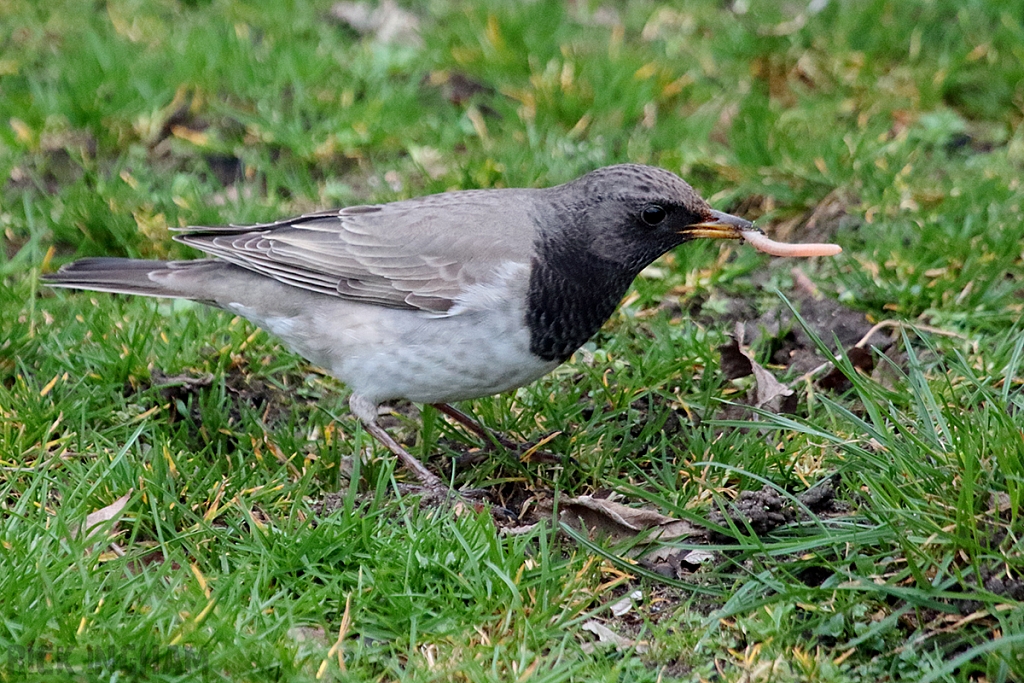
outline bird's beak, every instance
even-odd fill
[[[689,225],[681,230],[680,234],[693,239],[699,238],[720,239],[743,239],[742,231],[753,231],[760,232],[751,222],[736,216],[713,210],[711,212],[712,219]]]

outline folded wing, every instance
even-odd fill
[[[450,192],[449,193],[382,205],[351,207],[335,211],[314,213],[274,223],[243,227],[191,228],[174,239],[236,265],[303,289],[375,305],[444,314],[454,307],[468,287],[488,280],[510,263],[529,263],[534,239],[534,223],[529,211],[533,191],[522,190]]]

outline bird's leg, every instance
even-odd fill
[[[396,456],[405,467],[410,470],[432,497],[442,500],[450,500],[452,496],[476,507],[482,499],[489,497],[485,490],[474,490],[455,492],[442,480],[431,472],[418,460],[399,444],[376,422],[377,414],[377,405],[364,397],[352,393],[349,401],[350,409],[360,420],[368,432]],[[504,519],[514,519],[515,515],[499,506],[493,506],[492,512],[496,517]]]
[[[436,403],[431,405],[438,410],[463,426],[471,432],[486,441],[490,443],[499,445],[511,451],[515,451],[518,445],[496,433],[481,424],[466,413],[451,405],[446,403]]]
[[[431,472],[387,433],[376,421],[377,415],[377,405],[365,398],[356,394],[352,394],[349,401],[350,409],[360,420],[369,433],[396,456],[403,465],[427,488],[436,491],[448,491],[449,487],[438,477]]]
[[[463,426],[471,432],[490,444],[496,444],[513,453],[519,455],[536,447],[525,444],[519,444],[489,429],[461,410],[447,403],[436,403],[431,405],[444,414]],[[531,455],[536,461],[545,462],[564,463],[565,458],[541,451],[534,451]]]

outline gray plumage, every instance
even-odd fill
[[[452,192],[379,205],[357,206],[248,227],[190,228],[174,239],[207,253],[212,259],[168,262],[106,258],[80,260],[43,279],[51,286],[199,300],[246,317],[277,335],[300,354],[345,381],[353,391],[352,408],[365,423],[374,423],[378,402],[398,398],[437,404],[483,396],[522,386],[551,370],[594,334],[613,311],[636,275],[662,253],[695,236],[736,238],[745,221],[714,212],[689,185],[670,172],[637,164],[602,168],[569,183],[546,189],[513,189]]]

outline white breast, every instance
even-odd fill
[[[527,264],[509,262],[503,265],[488,282],[471,285],[447,314],[439,315],[356,303],[316,294],[314,306],[307,303],[297,315],[255,315],[255,311],[238,303],[229,307],[276,334],[307,359],[329,370],[357,393],[374,402],[402,398],[424,403],[451,402],[495,394],[528,384],[558,366],[557,362],[542,360],[531,353],[529,333],[525,323],[525,305],[529,279]]]

